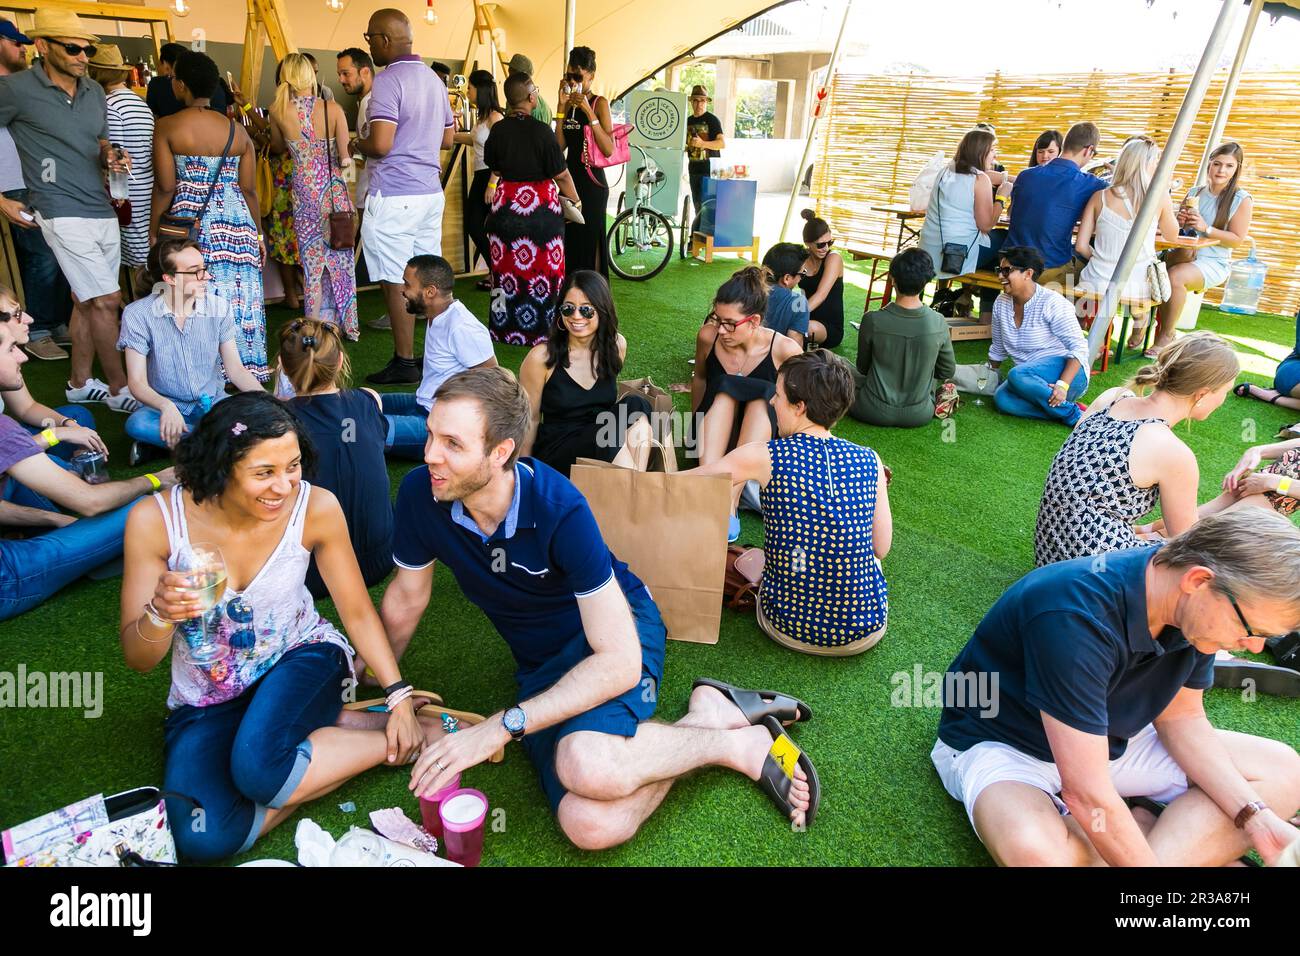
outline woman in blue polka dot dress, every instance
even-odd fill
[[[757,608],[758,624],[775,641],[796,651],[823,656],[849,656],[867,651],[884,636],[888,614],[888,590],[881,563],[892,543],[892,521],[883,467],[875,451],[832,435],[830,429],[847,411],[854,397],[853,377],[846,362],[829,351],[821,350],[792,357],[780,367],[773,402],[781,438],[741,445],[715,464],[698,469],[698,474],[726,474],[735,484],[757,479],[762,489],[766,563]]]

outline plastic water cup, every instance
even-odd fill
[[[91,484],[106,483],[109,479],[105,456],[101,452],[90,450],[83,450],[75,454],[72,459],[73,467],[86,483]]]
[[[439,812],[441,802],[452,793],[460,789],[461,773],[456,773],[450,784],[435,793],[420,797],[419,801],[423,828],[440,841],[445,839]]]
[[[488,801],[480,791],[472,789],[460,789],[449,794],[441,801],[439,812],[444,833],[447,859],[467,867],[476,867],[481,859]]]

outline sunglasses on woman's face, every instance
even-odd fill
[[[83,52],[89,57],[94,57],[99,49],[94,45],[80,45],[61,41],[51,40],[50,43],[62,47],[70,57],[77,57]]]
[[[578,305],[566,302],[561,305],[559,310],[561,315],[566,318],[571,318],[575,313],[579,314],[582,318],[590,320],[596,316],[596,311],[594,307],[588,304]]]
[[[827,249],[833,246],[836,240],[833,238],[831,239],[814,243],[815,247],[819,249]]]

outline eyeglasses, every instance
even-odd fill
[[[1224,590],[1222,593],[1229,599],[1230,603],[1245,631],[1247,637],[1255,639],[1265,639],[1267,635],[1258,634],[1251,628],[1234,596],[1231,592]]]
[[[366,41],[367,43],[372,42],[373,39],[381,37],[388,40],[388,35],[385,33],[373,33],[363,32],[362,36]]]
[[[576,305],[566,302],[560,306],[559,312],[563,317],[568,318],[572,317],[575,313],[579,314],[582,318],[590,320],[596,316],[596,311],[594,307],[588,304]]]
[[[1008,277],[1013,272],[1021,272],[1025,270],[1019,267],[1003,266],[995,269],[994,272],[1001,277]]]
[[[94,57],[99,49],[94,45],[80,45],[51,39],[50,43],[61,47],[66,51],[69,56],[76,57],[84,52],[89,57]]]
[[[210,273],[206,267],[200,267],[193,270],[176,270],[170,274],[178,276],[183,275],[192,276],[198,279],[205,279],[209,277]]]
[[[756,320],[757,316],[752,315],[744,319],[737,322],[733,322],[720,319],[715,312],[710,312],[706,319],[706,323],[711,323],[716,324],[720,331],[727,333],[733,333],[740,327]]]
[[[819,249],[826,249],[833,246],[836,240],[832,238],[832,239],[814,243],[814,246]]]

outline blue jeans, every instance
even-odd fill
[[[1082,413],[1074,402],[1087,390],[1088,378],[1085,368],[1079,369],[1069,387],[1065,401],[1053,408],[1048,404],[1055,382],[1059,380],[1069,356],[1063,356],[1015,366],[995,393],[993,402],[1001,412],[1019,417],[1054,420],[1073,426]]]
[[[79,425],[94,430],[96,426],[93,415],[87,407],[82,405],[65,405],[54,409],[59,421],[70,418],[76,421]],[[63,462],[68,462],[74,454],[85,449],[80,446],[65,442],[62,443],[47,451],[48,455]],[[44,427],[28,425],[24,423],[23,427],[31,434],[35,435],[42,431]]]
[[[1297,386],[1300,386],[1300,311],[1296,317],[1296,342],[1295,347],[1290,355],[1280,363],[1275,373],[1274,389],[1284,396],[1292,396]]]
[[[388,427],[385,443],[385,450],[395,456],[422,462],[427,436],[426,424],[429,412],[416,401],[415,393],[401,392],[381,393],[383,411]]]
[[[163,448],[168,448],[160,433],[161,414],[158,410],[143,405],[129,416],[124,427],[128,436],[137,441]],[[196,406],[192,412],[181,414],[189,429],[193,430],[205,412],[201,406]]]
[[[131,503],[102,515],[79,519],[67,527],[55,529],[31,538],[0,541],[0,620],[6,620],[33,608],[55,595],[59,590],[100,566],[122,555],[124,530]],[[45,499],[11,480],[6,483],[4,498],[18,504],[50,510],[55,508]]]
[[[68,323],[72,312],[71,290],[43,236],[42,230],[34,225],[29,229],[11,227],[25,299],[25,309],[34,317],[29,332],[30,338],[34,341],[49,337],[56,326]],[[3,193],[5,198],[28,204],[29,198],[26,188]]]
[[[204,707],[182,705],[168,716],[165,726],[164,792],[176,795],[167,797],[168,817],[179,855],[187,861],[218,861],[250,848],[260,833],[268,808],[280,808],[299,786],[313,757],[309,733],[333,724],[342,708],[345,679],[350,676],[346,656],[338,646],[319,642],[291,649],[255,684],[235,699]]]

